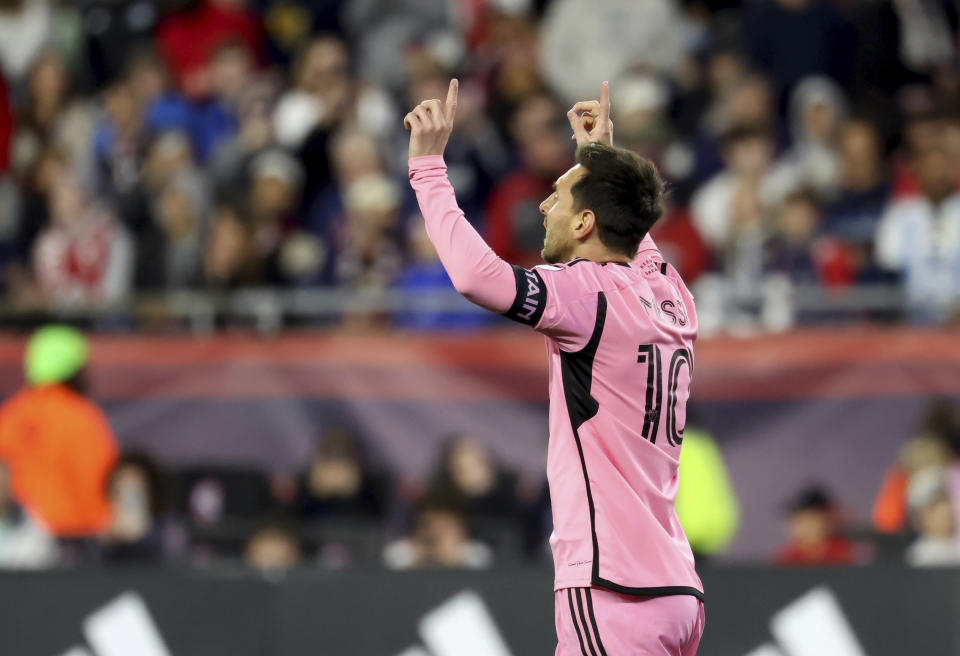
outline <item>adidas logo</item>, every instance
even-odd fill
[[[490,613],[480,596],[472,591],[466,590],[459,593],[422,617],[418,626],[419,634],[426,647],[412,646],[396,656],[512,656]]]
[[[772,616],[769,627],[777,644],[764,644],[749,652],[746,656],[838,656],[866,656],[836,598],[828,588],[820,587],[811,590]]]
[[[397,656],[512,656],[488,609],[479,594],[466,589],[427,613],[419,620],[418,631],[425,646],[411,646]],[[75,646],[59,656],[172,656],[166,645],[142,597],[134,592],[126,592],[92,613],[83,622],[83,634],[89,646]]]
[[[137,593],[127,592],[95,611],[83,621],[83,633],[90,646],[89,650],[84,646],[75,646],[60,656],[171,656],[143,599]]]

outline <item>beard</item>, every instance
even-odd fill
[[[543,247],[540,253],[543,260],[550,264],[564,263],[572,259],[572,254],[574,247],[572,236],[565,233],[563,225],[554,225],[553,232],[547,231],[545,233]]]
[[[545,238],[543,247],[540,254],[544,261],[550,264],[557,264],[566,261],[563,257],[563,255],[557,245],[551,243]]]

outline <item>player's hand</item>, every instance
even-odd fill
[[[576,140],[578,147],[591,142],[598,142],[608,145],[612,145],[613,129],[613,123],[610,117],[610,106],[609,83],[605,81],[601,87],[600,100],[579,101],[567,112],[567,117],[573,130],[572,139]]]
[[[409,158],[427,155],[442,155],[452,130],[458,101],[458,79],[451,79],[446,100],[443,104],[437,99],[423,101],[405,116],[403,123],[405,128],[411,131],[409,146]]]

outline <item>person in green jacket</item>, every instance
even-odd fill
[[[693,551],[697,558],[709,557],[722,551],[734,537],[739,526],[739,505],[719,449],[710,434],[703,429],[689,424],[684,431],[679,471],[679,487],[675,504],[679,519]],[[688,410],[688,418],[692,415]]]

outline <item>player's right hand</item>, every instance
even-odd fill
[[[604,81],[601,87],[600,100],[579,101],[568,111],[567,116],[574,133],[572,137],[579,147],[591,142],[598,142],[612,146],[613,124],[609,114],[611,108],[608,82]]]
[[[411,131],[409,146],[409,158],[413,158],[426,155],[442,155],[452,130],[458,101],[458,80],[454,78],[450,81],[446,102],[442,104],[438,99],[424,100],[405,116],[403,123],[405,128]]]

